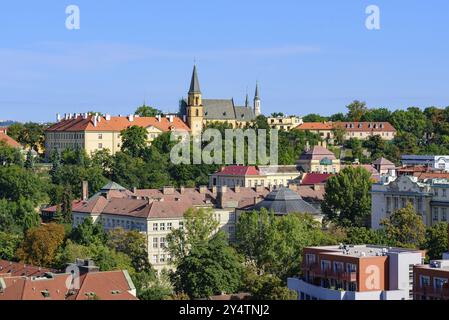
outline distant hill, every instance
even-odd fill
[[[0,120],[0,127],[7,127],[17,122],[14,121],[8,120],[7,120]]]

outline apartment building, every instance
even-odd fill
[[[295,116],[279,116],[277,117],[267,117],[267,122],[270,127],[270,128],[279,130],[288,131],[289,131],[295,128],[303,123],[303,122],[302,118]]]
[[[447,222],[449,211],[449,179],[430,179],[420,180],[416,176],[402,175],[398,177],[394,176],[386,176],[382,177],[381,181],[372,185],[371,193],[372,199],[372,204],[371,227],[375,229],[380,228],[380,224],[383,219],[387,218],[396,211],[407,206],[409,203],[413,204],[416,211],[422,218],[425,225],[431,226],[440,222]]]
[[[292,183],[299,182],[299,178],[301,177],[302,173],[298,167],[294,165],[276,166],[248,166],[233,165],[229,166],[223,167],[219,171],[209,176],[209,187],[218,186],[224,186],[233,187],[237,186],[248,187],[252,187],[261,186],[265,187],[275,186],[273,187],[287,186]]]
[[[48,128],[45,132],[45,138],[46,156],[49,157],[54,150],[60,152],[68,148],[74,149],[81,148],[90,154],[98,150],[109,150],[112,155],[121,150],[122,143],[121,136],[121,131],[132,126],[140,126],[147,130],[149,143],[163,133],[172,131],[189,132],[190,128],[180,119],[172,115],[165,117],[160,116],[154,117],[140,117],[135,115],[123,116],[99,115],[86,114],[65,114],[62,119],[58,114],[56,123]]]
[[[211,209],[219,224],[219,229],[227,233],[231,242],[235,240],[236,213],[237,209],[256,204],[265,198],[275,187],[268,188],[259,186],[253,188],[236,186],[232,188],[225,186],[209,188],[205,186],[194,188],[176,188],[168,186],[161,189],[135,189],[131,191],[115,183],[111,182],[94,195],[88,198],[86,185],[84,182],[83,193],[83,201],[75,201],[72,209],[73,227],[79,226],[86,218],[90,218],[96,223],[101,223],[105,230],[112,230],[119,227],[128,230],[136,230],[145,235],[150,262],[159,271],[172,268],[170,256],[166,249],[167,237],[173,229],[182,229],[184,225],[184,214],[190,208],[198,208]],[[301,186],[293,188],[293,190],[303,199],[317,206],[324,196],[324,189],[316,190],[309,186]],[[43,209],[48,220],[55,207]]]
[[[397,248],[387,248],[378,246],[364,245],[357,246],[342,245],[338,246],[310,247],[303,249],[302,278],[288,278],[288,285],[289,289],[296,291],[300,300],[410,300],[413,296],[413,267],[422,263],[424,255],[422,251]]]
[[[335,122],[332,127],[342,129],[345,131],[344,139],[348,140],[352,138],[354,139],[365,140],[372,136],[380,136],[384,140],[388,141],[393,140],[396,135],[396,129],[388,122]]]

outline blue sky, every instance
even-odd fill
[[[197,62],[201,87],[205,98],[233,98],[242,105],[247,90],[252,98],[256,80],[260,81],[263,113],[278,112],[302,115],[314,112],[326,115],[345,111],[345,105],[356,99],[364,100],[372,107],[405,108],[409,106],[449,106],[449,2],[445,0],[422,1],[418,0],[340,0],[290,0],[268,1],[258,0],[232,1],[228,0],[154,1],[135,0],[126,2],[117,0],[30,1],[2,1],[0,11],[0,119],[54,121],[56,113],[81,112],[93,110],[118,114],[129,114],[146,99],[147,103],[167,111],[177,111],[179,99],[187,93],[194,58]],[[78,5],[81,12],[81,30],[70,31],[65,28],[65,8],[72,3]],[[365,8],[373,3],[381,9],[381,30],[370,31],[365,28]]]

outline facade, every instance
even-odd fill
[[[434,260],[428,265],[419,265],[414,267],[414,300],[449,300],[449,260]]]
[[[447,222],[449,211],[449,180],[445,179],[427,179],[421,182],[417,177],[405,175],[397,177],[395,176],[386,176],[382,178],[380,182],[372,185],[371,196],[372,194],[372,214],[371,227],[375,229],[380,228],[380,223],[383,219],[387,218],[396,211],[407,206],[408,203],[412,203],[416,211],[422,218],[425,225],[431,226],[440,222]]]
[[[305,172],[310,173],[319,173],[323,174],[330,173],[334,174],[339,172],[341,168],[340,160],[335,157],[334,153],[323,147],[319,146],[315,146],[310,149],[304,152],[299,158],[296,164]]]
[[[209,176],[209,187],[218,186],[224,186],[233,187],[237,186],[248,187],[255,187],[259,186],[266,187],[274,187],[287,186],[292,183],[299,182],[299,178],[301,177],[302,173],[297,166],[246,166],[232,165],[230,166],[222,167],[221,170]]]
[[[226,123],[230,125],[234,128],[242,128],[255,120],[257,116],[261,114],[261,103],[259,86],[257,83],[252,106],[250,104],[248,94],[246,97],[244,106],[236,106],[233,99],[204,99],[200,87],[196,64],[193,71],[187,99],[182,99],[180,106],[180,114],[187,124],[191,129],[193,135],[197,135],[201,133],[204,126],[213,123]]]
[[[281,130],[285,131],[289,131],[295,128],[303,123],[302,118],[295,116],[281,116],[277,117],[267,117],[267,122],[269,126],[273,129]]]
[[[70,266],[70,270],[78,270],[79,274],[72,274],[71,272],[57,273],[49,271],[36,273],[38,272],[27,273],[26,275],[14,273],[0,273],[0,300],[91,300],[95,299],[104,300],[138,300],[136,296],[136,289],[127,271],[116,271],[100,272],[98,267],[94,266],[91,260],[76,260],[78,261]],[[34,267],[28,266],[21,270],[41,269],[38,267]]]
[[[336,122],[332,125],[336,128],[343,129],[345,132],[344,140],[348,140],[354,138],[361,140],[366,140],[370,137],[375,135],[379,136],[384,140],[388,141],[393,140],[396,135],[396,130],[390,123],[386,122]]]
[[[449,156],[445,155],[404,155],[401,157],[401,161],[404,166],[421,166],[429,168],[429,169],[445,171],[449,171]]]
[[[408,300],[413,298],[413,267],[422,263],[424,255],[421,251],[396,248],[387,248],[369,245],[353,246],[342,245],[338,246],[316,247],[305,248],[303,252],[302,278],[288,278],[288,285],[289,289],[296,291],[300,300]]]
[[[180,119],[171,115],[166,117],[141,117],[133,115],[125,116],[95,115],[84,113],[86,114],[67,114],[61,119],[59,115],[57,116],[58,122],[48,128],[45,133],[46,156],[49,157],[52,152],[56,151],[60,152],[68,148],[74,149],[79,148],[85,150],[88,155],[98,150],[109,150],[112,155],[121,150],[122,143],[121,136],[121,131],[132,126],[139,126],[147,129],[149,143],[162,133],[174,131],[185,132],[189,132],[190,128]]]

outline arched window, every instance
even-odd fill
[[[199,115],[199,111],[200,110],[196,109],[196,114],[197,118]]]
[[[195,97],[195,105],[199,105],[199,97]]]

